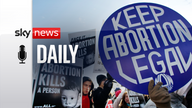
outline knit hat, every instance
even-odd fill
[[[121,90],[119,90],[115,92],[115,96],[118,97],[118,96],[121,92]]]
[[[122,89],[119,88],[116,88],[115,91],[115,92]]]
[[[98,75],[97,77],[97,81],[98,85],[100,85],[102,81],[106,79],[106,76],[102,75]]]
[[[94,88],[94,85],[92,81],[89,77],[84,76],[83,79],[83,83],[87,81],[90,81],[92,83],[90,91],[91,90]]]

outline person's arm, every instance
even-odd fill
[[[120,100],[121,102],[122,97],[126,90],[125,90],[121,91],[121,92],[115,100],[113,104],[113,107],[115,108],[119,108]]]
[[[181,96],[187,97],[186,96],[188,92],[192,86],[192,78],[187,84],[178,90],[173,93],[175,93]]]

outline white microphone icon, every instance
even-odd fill
[[[21,64],[25,64],[25,62],[23,62],[27,57],[27,53],[25,51],[25,46],[24,45],[20,45],[20,51],[18,53],[18,59],[22,62],[18,62]]]

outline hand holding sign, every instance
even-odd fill
[[[99,35],[99,51],[101,59],[106,69],[114,79],[127,88],[136,92],[144,94],[148,93],[147,89],[149,81],[153,79],[157,85],[158,82],[163,82],[163,86],[167,87],[169,92],[172,92],[182,87],[191,79],[192,73],[190,70],[192,70],[192,53],[191,55],[192,49],[185,46],[192,46],[192,28],[190,24],[179,14],[173,10],[167,7],[160,5],[152,3],[135,3],[137,4],[128,5],[119,9],[110,16],[104,23]]]
[[[160,86],[164,83],[160,82],[158,82],[154,87],[154,80],[152,80],[149,82],[148,89],[149,95],[151,99],[156,105],[158,108],[171,108],[170,105],[171,96],[169,95],[168,90],[166,87],[162,87]]]

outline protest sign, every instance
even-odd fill
[[[98,50],[95,57],[95,60],[93,73],[107,73],[107,72],[101,60],[100,55]]]
[[[80,108],[81,102],[81,84],[82,70],[82,66],[77,66],[70,64],[62,64],[46,63],[42,63],[44,64],[40,64],[40,66],[37,79],[35,85],[34,95],[33,100],[33,108],[45,108],[43,107],[52,108],[57,108],[74,107],[74,108],[78,107]],[[69,97],[73,98],[73,101],[72,99],[71,101]],[[70,104],[67,103],[70,102]]]
[[[106,104],[105,108],[113,108],[113,103],[111,99],[108,99],[107,103]]]
[[[144,98],[143,94],[137,93],[133,91],[129,90],[128,89],[128,94],[130,103],[132,108],[144,108],[144,107],[146,103],[145,99]]]
[[[180,14],[169,8],[158,4],[150,3],[137,3],[122,7],[110,15],[103,25],[100,32],[99,37],[99,51],[101,59],[106,69],[114,79],[116,79],[119,83],[127,88],[136,92],[144,94],[148,94],[148,89],[147,89],[149,81],[153,79],[156,83],[160,81],[163,82],[163,86],[167,87],[170,93],[182,87],[191,79],[192,73],[190,70],[192,70],[191,61],[192,63],[192,48],[189,46],[192,46],[192,28],[188,21],[182,16]]]
[[[79,45],[78,50],[76,55],[78,58],[82,58],[84,60],[83,63],[83,67],[85,68],[93,64],[94,64],[95,60],[95,47],[96,39],[95,37],[96,33],[94,32],[97,32],[93,29],[94,30],[89,30],[80,32],[70,33],[69,36],[69,40],[71,45],[76,46],[74,45]]]

